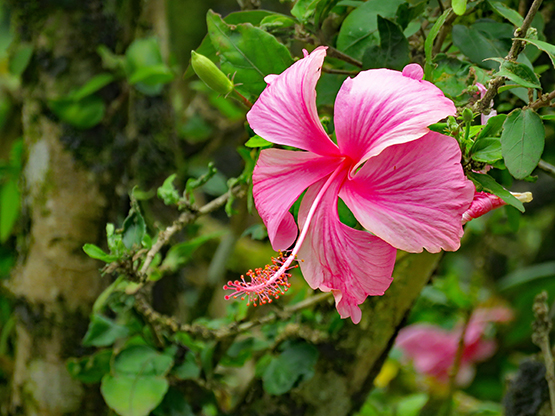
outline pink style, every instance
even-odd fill
[[[224,288],[236,291],[225,298],[247,297],[265,303],[270,295],[281,294],[276,288],[285,281],[292,263],[298,258],[303,275],[311,288],[333,293],[339,314],[357,324],[361,319],[360,304],[370,295],[382,295],[390,285],[397,248],[409,252],[458,250],[463,232],[460,218],[473,200],[474,185],[466,179],[460,162],[461,154],[456,139],[430,131],[427,126],[455,113],[455,106],[436,86],[424,80],[422,68],[415,64],[408,65],[402,72],[385,69],[368,70],[345,80],[336,98],[334,113],[336,144],[323,129],[317,114],[315,89],[326,53],[326,47],[319,47],[279,75],[270,75],[265,78],[268,85],[247,115],[248,123],[258,135],[275,144],[294,147],[303,151],[275,149],[262,150],[253,175],[253,191],[256,207],[268,230],[269,238],[275,251],[286,250],[296,242],[290,254],[273,265],[251,273],[252,282],[238,281],[228,283]],[[338,197],[342,199],[366,231],[351,228],[340,222],[337,209]],[[298,215],[298,228],[289,209],[306,189]]]

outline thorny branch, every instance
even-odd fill
[[[552,324],[549,315],[549,309],[546,302],[547,300],[547,292],[543,291],[535,297],[533,308],[536,319],[533,325],[532,341],[541,349],[546,368],[546,373],[545,377],[548,383],[552,416],[555,416],[555,374],[554,363],[550,344],[549,335],[552,328]]]
[[[505,58],[505,60],[511,61],[516,59],[522,50],[525,42],[520,39],[525,37],[527,32],[530,27],[533,20],[543,0],[534,0],[525,18],[522,26],[516,30],[515,37],[510,50],[508,54]],[[489,87],[483,98],[474,105],[473,110],[475,112],[482,113],[487,108],[489,108],[490,103],[497,93],[499,87],[505,82],[505,77],[499,76],[489,81]]]

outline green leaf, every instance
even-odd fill
[[[323,22],[332,10],[337,4],[339,0],[320,0],[316,7],[314,19],[314,24],[316,28],[320,28]]]
[[[299,382],[309,380],[314,374],[314,367],[318,358],[318,349],[312,345],[304,343],[297,343],[299,344],[288,345],[280,355],[272,360],[266,368],[262,377],[264,390],[268,393],[274,395],[280,395],[289,391]]]
[[[460,16],[464,15],[466,11],[467,1],[465,0],[452,0],[452,6],[454,13]]]
[[[519,211],[524,212],[525,210],[522,202],[521,202],[516,198],[507,190],[497,183],[494,178],[486,174],[482,174],[473,172],[469,172],[467,175],[470,180],[475,184],[477,191],[485,191],[492,194],[496,195],[502,199],[506,203],[518,209]]]
[[[379,36],[380,34],[380,46],[372,46],[365,51],[362,61],[363,63],[363,68],[388,68],[400,70],[410,62],[410,54],[409,43],[399,26],[395,23],[378,15],[377,17]]]
[[[507,78],[526,88],[530,88],[541,89],[541,85],[539,80],[533,70],[528,66],[522,63],[512,62],[499,58],[500,59],[493,59],[501,63],[499,71],[494,75],[498,76],[502,76]]]
[[[83,250],[89,257],[103,261],[109,263],[117,260],[118,256],[105,253],[102,249],[95,245],[87,243],[83,246]]]
[[[494,11],[511,22],[514,26],[521,27],[523,24],[524,19],[522,17],[518,12],[508,7],[503,3],[499,1],[488,0],[489,5],[491,6]]]
[[[406,1],[402,0],[391,0],[387,1],[379,0],[368,0],[354,10],[346,17],[341,26],[337,39],[337,48],[341,51],[356,59],[361,60],[366,50],[370,47],[378,44],[378,27],[377,16],[379,15],[385,18],[395,18],[396,12],[398,7]]]
[[[9,61],[9,72],[14,75],[19,76],[23,74],[29,63],[32,57],[33,53],[33,45],[26,43],[20,43],[15,50]]]
[[[476,141],[484,137],[492,137],[497,135],[501,131],[503,124],[506,119],[507,115],[505,114],[501,114],[489,118],[487,121],[486,126],[482,129],[478,135]]]
[[[112,82],[113,82],[115,78],[112,74],[108,73],[103,73],[96,75],[92,78],[84,85],[80,89],[70,94],[68,98],[78,101],[83,99],[93,94]]]
[[[171,247],[164,260],[161,267],[169,270],[174,271],[189,261],[194,251],[207,242],[213,239],[221,237],[226,232],[222,231],[219,231],[208,234],[199,236],[189,241],[177,244]]]
[[[125,56],[125,66],[128,77],[132,76],[134,72],[141,68],[161,65],[164,64],[157,38],[151,37],[150,38],[138,39],[132,42],[126,51]]]
[[[110,371],[110,363],[112,355],[112,349],[105,349],[97,352],[92,355],[81,358],[70,358],[67,363],[67,368],[72,377],[84,383],[97,383],[101,382],[103,376]]]
[[[238,90],[247,94],[250,98],[258,96],[266,86],[264,76],[271,74],[278,74],[282,72],[293,63],[289,50],[272,35],[249,24],[228,25],[217,13],[209,11],[207,15],[207,22],[210,38],[216,50],[220,52],[221,68],[224,72],[232,75],[235,83],[243,85],[237,86]]]
[[[4,184],[0,189],[0,243],[4,243],[9,237],[19,215],[20,209],[20,194],[17,182],[15,179],[10,179],[4,183]]]
[[[147,376],[141,377],[135,376],[113,375],[107,374],[102,379],[101,388],[101,392],[108,406],[122,416],[146,416],[161,403],[169,387],[169,383],[164,377]]]
[[[179,200],[180,196],[177,190],[173,184],[173,182],[176,178],[176,174],[172,174],[165,180],[162,186],[157,189],[157,194],[160,199],[162,199],[165,205],[172,205],[176,204]]]
[[[517,109],[509,114],[503,126],[503,131],[501,135],[501,141],[503,157],[508,170],[516,179],[523,179],[532,173],[539,162],[544,149],[545,139],[545,130],[542,122],[539,116],[532,109]]]
[[[93,314],[86,334],[83,340],[83,345],[88,346],[103,347],[111,345],[118,339],[125,337],[130,333],[127,327],[117,324],[114,321],[99,314]]]
[[[440,30],[448,16],[451,10],[447,9],[439,17],[434,24],[430,30],[426,38],[425,43],[425,56],[426,58],[424,71],[425,73],[425,79],[431,82],[433,81],[433,57],[432,55],[434,42]]]
[[[246,147],[253,148],[257,148],[261,147],[262,148],[271,147],[273,144],[270,142],[257,135],[251,137],[245,144]]]
[[[519,39],[521,40],[529,43],[535,46],[539,49],[548,54],[549,57],[554,67],[555,67],[555,45],[550,44],[550,43],[535,39],[522,38],[524,39]]]
[[[146,227],[145,222],[141,214],[137,210],[133,208],[130,212],[128,216],[124,221],[123,226],[123,235],[122,240],[125,247],[130,250],[135,246],[140,247],[143,238],[146,231]]]
[[[498,160],[502,159],[502,155],[500,139],[495,137],[483,137],[476,140],[473,145],[471,149],[471,155],[473,159],[479,162],[490,163],[490,164]]]
[[[129,78],[128,80],[131,85],[142,83],[149,86],[155,86],[159,84],[167,84],[173,80],[174,76],[171,70],[164,64],[158,64],[156,65],[146,66],[137,68]]]
[[[173,369],[172,374],[181,380],[194,379],[199,378],[201,370],[199,365],[195,357],[195,355],[192,351],[188,351],[186,355],[183,363]]]
[[[65,98],[49,101],[48,106],[56,116],[58,116],[60,120],[80,129],[88,129],[96,125],[101,122],[105,114],[106,106],[101,98],[93,95],[90,95],[81,100],[77,101],[70,98]]]
[[[452,32],[453,42],[456,47],[473,62],[483,67],[491,69],[497,69],[499,65],[496,62],[485,59],[496,57],[502,58],[508,54],[513,33],[513,28],[510,24],[499,23],[488,19],[484,19],[475,22],[469,27],[461,25],[454,25]]]
[[[266,17],[260,22],[260,28],[266,31],[272,32],[294,27],[296,23],[296,21],[290,17],[278,14],[274,14]]]
[[[306,23],[310,17],[314,14],[316,7],[320,0],[296,0],[295,4],[291,10],[291,14],[295,17],[302,23]]]
[[[164,376],[168,373],[172,366],[174,361],[172,356],[161,353],[150,347],[145,345],[134,345],[125,349],[118,354],[114,362],[113,369],[117,374],[124,375],[157,376]]]
[[[183,393],[179,390],[170,386],[161,404],[157,408],[153,410],[152,415],[155,416],[195,416],[194,412],[192,411],[191,407],[185,400]]]

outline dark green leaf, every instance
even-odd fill
[[[102,249],[97,246],[93,244],[86,244],[83,246],[83,250],[90,258],[97,259],[109,263],[117,260],[118,256],[105,253]]]
[[[555,45],[540,40],[523,38],[524,39],[519,39],[521,40],[532,44],[541,50],[548,54],[549,58],[550,58],[553,65],[555,68]]]
[[[246,148],[247,147],[252,148],[257,148],[262,147],[260,148],[270,147],[274,144],[268,141],[257,135],[256,135],[252,137],[245,143]]]
[[[108,374],[103,377],[101,385],[101,392],[108,406],[117,412],[120,416],[146,416],[161,403],[169,387],[169,383],[164,377],[146,376],[143,377],[135,376],[112,375]]]
[[[507,61],[500,58],[495,60],[502,63],[499,70],[495,75],[498,76],[502,76],[507,78],[526,88],[532,88],[541,89],[541,85],[539,80],[533,70],[525,64]]]
[[[477,191],[485,191],[492,194],[496,195],[509,205],[513,206],[523,213],[525,211],[523,204],[517,199],[508,191],[495,181],[495,179],[490,176],[486,174],[481,174],[473,172],[469,172],[468,177],[475,184]]]
[[[477,140],[483,137],[492,137],[497,135],[501,131],[503,124],[506,119],[507,115],[505,114],[501,114],[488,118],[486,125],[477,136]]]
[[[409,42],[405,37],[400,27],[395,23],[378,15],[377,19],[380,38],[380,46],[372,46],[365,51],[362,61],[363,63],[363,68],[388,68],[400,70],[410,62],[410,57]]]
[[[114,362],[113,369],[118,375],[160,376],[165,376],[173,365],[173,357],[159,352],[149,346],[143,345],[134,345],[125,349],[118,354]]]
[[[52,100],[47,103],[49,107],[62,121],[81,129],[88,129],[100,123],[104,116],[106,107],[102,99],[94,95],[90,95],[81,100],[77,101],[66,98],[56,100]]]
[[[199,377],[201,370],[193,352],[189,351],[186,355],[183,363],[173,369],[172,373],[178,378],[182,380],[191,379],[195,379]]]
[[[461,25],[454,25],[452,32],[453,42],[456,47],[473,62],[483,67],[491,69],[497,69],[499,64],[490,60],[485,61],[485,59],[496,57],[502,58],[506,56],[510,47],[513,30],[511,25],[496,22],[488,19],[484,19],[476,22],[469,27]]]
[[[29,63],[33,54],[33,46],[29,44],[25,43],[19,43],[9,61],[9,72],[14,75],[19,76],[23,74]]]
[[[158,188],[157,193],[158,197],[163,200],[166,205],[172,205],[176,204],[179,200],[180,196],[177,190],[173,184],[174,179],[175,181],[176,174],[173,174],[167,178],[164,182],[162,186]]]
[[[83,340],[83,345],[101,347],[112,345],[117,339],[125,337],[128,335],[129,331],[127,327],[120,325],[102,315],[97,314],[93,314],[90,321],[88,330]]]
[[[108,73],[102,73],[97,75],[92,78],[84,85],[78,90],[70,94],[69,98],[78,101],[96,92],[112,82],[115,78],[112,74]]]
[[[426,58],[424,71],[425,73],[425,79],[431,82],[433,81],[433,54],[432,56],[434,42],[440,30],[448,16],[451,10],[445,10],[438,18],[430,30],[426,38],[425,43],[425,58]]]
[[[125,247],[130,250],[135,246],[140,247],[143,238],[146,231],[146,227],[145,222],[142,216],[136,209],[132,209],[128,217],[124,220],[123,227],[123,235],[122,240]]]
[[[442,54],[437,56],[434,60],[434,65],[435,67],[432,72],[434,83],[439,88],[450,98],[454,100],[462,94],[467,87],[465,80],[468,76],[470,65],[455,58],[448,57]]]
[[[545,141],[545,132],[543,124],[539,116],[532,109],[517,109],[510,113],[503,125],[503,131],[501,135],[501,141],[503,157],[508,170],[516,179],[522,179],[530,175],[537,165],[543,152]]]
[[[378,44],[378,27],[377,18],[378,14],[386,18],[394,18],[399,5],[404,3],[404,0],[391,0],[387,1],[379,0],[368,0],[351,12],[343,22],[340,29],[337,40],[337,48],[356,59],[361,60],[366,50],[370,47]]]
[[[268,393],[274,395],[280,395],[285,393],[292,389],[298,382],[309,380],[314,374],[314,367],[318,358],[318,350],[312,345],[303,343],[290,345],[277,357],[273,359],[266,368],[262,377],[264,390]]]
[[[107,349],[105,350],[101,350],[92,355],[81,358],[70,358],[67,363],[68,372],[70,373],[72,377],[84,383],[99,383],[104,375],[110,371],[110,363],[112,355],[112,349]]]
[[[404,3],[399,6],[396,12],[395,20],[404,31],[411,22],[422,14],[426,7],[427,3],[425,2],[421,2],[415,6],[411,6],[407,3]]]
[[[495,137],[482,137],[476,140],[473,145],[471,151],[472,160],[473,159],[479,162],[492,163],[502,158],[501,146],[500,139]]]
[[[157,408],[153,410],[152,414],[155,416],[195,416],[192,410],[190,405],[186,402],[184,396],[182,392],[176,388],[170,387],[163,400],[161,404]]]
[[[335,7],[339,0],[320,0],[316,7],[314,20],[314,24],[316,28],[320,28],[320,27],[333,8]]]
[[[221,237],[224,233],[224,231],[219,231],[208,234],[199,236],[189,241],[177,244],[171,247],[164,260],[161,267],[169,270],[174,271],[189,261],[195,250],[207,242],[213,239]]]
[[[243,85],[237,86],[238,90],[247,94],[250,98],[258,96],[266,86],[264,79],[265,75],[282,73],[293,62],[288,49],[273,36],[265,31],[248,24],[229,25],[222,20],[221,16],[209,10],[207,17],[207,21],[210,38],[214,46],[220,53],[221,67],[224,72],[232,75],[235,83]]]
[[[0,243],[4,243],[11,234],[13,228],[19,215],[20,207],[20,194],[17,182],[15,179],[7,180],[0,189]]]
[[[465,0],[452,0],[452,6],[454,13],[460,16],[464,15],[466,11],[467,1]]]
[[[523,24],[523,19],[521,15],[516,11],[508,7],[503,3],[499,1],[488,0],[489,5],[491,6],[494,11],[511,22],[514,26],[521,27]]]

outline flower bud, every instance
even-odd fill
[[[191,54],[191,64],[195,72],[204,83],[210,88],[220,94],[225,95],[230,93],[234,87],[233,83],[210,59],[205,56],[192,51]]]
[[[462,117],[465,122],[468,123],[472,122],[473,118],[473,112],[469,108],[465,108],[462,113]]]

